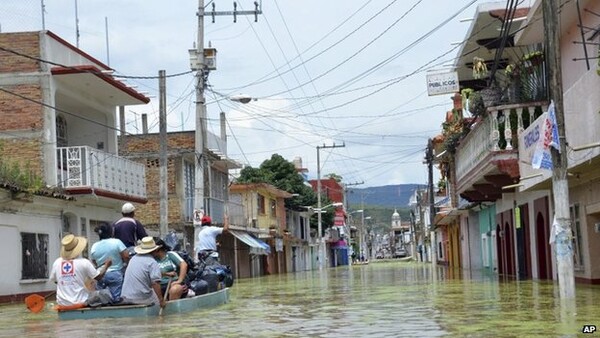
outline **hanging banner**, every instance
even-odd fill
[[[521,212],[520,207],[516,207],[514,211],[515,213],[515,228],[517,229],[521,228]]]
[[[553,102],[551,102],[546,115],[539,118],[542,119],[542,128],[532,159],[532,167],[535,169],[541,169],[552,170],[553,167],[550,149],[551,146],[560,151],[558,133],[558,129],[556,121],[555,111]]]

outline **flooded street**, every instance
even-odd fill
[[[56,313],[47,309],[39,314],[31,314],[21,305],[0,306],[1,335],[8,337],[96,337],[111,336],[146,337],[152,335],[159,337],[186,337],[190,336],[219,337],[416,337],[468,336],[473,337],[576,336],[585,324],[600,325],[600,287],[577,285],[576,315],[562,313],[556,284],[545,282],[499,280],[495,277],[477,276],[465,277],[443,267],[435,271],[437,282],[433,282],[433,269],[427,264],[396,262],[385,262],[366,265],[305,272],[241,280],[237,280],[232,289],[230,303],[212,310],[198,311],[184,315],[145,319],[93,320],[58,321]]]

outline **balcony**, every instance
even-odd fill
[[[501,197],[502,192],[511,192],[507,190],[502,190],[503,186],[516,183],[519,178],[518,135],[538,117],[542,111],[547,109],[547,102],[532,102],[526,103],[509,104],[491,107],[479,118],[467,136],[461,141],[456,153],[456,175],[457,191],[462,197],[471,202],[495,201]]]
[[[143,202],[147,201],[145,175],[145,166],[136,162],[86,146],[76,147],[57,147],[58,179],[58,186],[62,187],[70,194],[91,194],[124,200],[128,200],[136,202]]]

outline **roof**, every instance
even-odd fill
[[[65,200],[75,200],[75,198],[62,192],[59,188],[43,188],[33,192],[31,192],[16,185],[11,183],[7,182],[0,181],[0,188],[10,191],[14,193],[28,193],[32,195]]]
[[[68,50],[75,54],[69,55],[67,61],[63,61],[59,63],[51,63],[55,66],[51,68],[51,72],[59,81],[77,88],[85,88],[90,91],[94,92],[95,96],[113,103],[116,105],[133,105],[151,102],[149,98],[110,75],[113,70],[107,65],[66,41],[51,31],[45,31],[44,34]]]
[[[111,75],[102,72],[102,70],[92,65],[77,65],[79,66],[59,67],[52,67],[51,72],[55,77],[59,77],[61,81],[69,84],[77,88],[87,88],[94,91],[95,95],[107,100],[113,101],[118,105],[131,105],[151,102],[149,98],[124,84],[124,83],[116,79]]]
[[[473,57],[477,56],[488,62],[493,62],[497,48],[500,42],[501,28],[506,15],[506,1],[498,1],[480,4],[477,8],[468,31],[457,54],[458,56],[455,65],[461,84],[466,83],[468,87],[476,88],[478,83],[481,87],[486,87],[485,79],[474,79],[472,72]],[[516,10],[510,28],[511,36],[520,29],[520,24],[514,20],[520,18],[525,18],[530,9],[522,6]],[[514,45],[513,39],[509,38],[506,43],[506,48],[501,59],[504,59],[513,54],[509,48]]]

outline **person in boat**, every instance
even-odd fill
[[[108,269],[104,276],[96,285],[96,289],[108,289],[112,296],[114,302],[119,302],[120,299],[123,281],[124,266],[129,260],[129,253],[121,240],[112,237],[113,233],[111,225],[107,223],[103,222],[93,230],[98,234],[100,241],[93,244],[90,253],[90,258],[95,266],[102,266],[109,257],[113,263]]]
[[[104,264],[97,270],[89,259],[80,257],[82,252],[87,246],[87,238],[76,236],[69,234],[62,238],[61,243],[60,257],[55,260],[52,267],[49,279],[57,284],[56,301],[58,310],[65,310],[81,308],[89,305],[89,299],[99,299],[99,291],[89,291],[88,286],[95,281],[101,280],[112,263],[110,257],[104,260]]]
[[[204,216],[201,221],[201,229],[198,235],[196,247],[196,251],[199,262],[204,262],[209,265],[214,262],[219,262],[215,258],[210,255],[217,252],[217,236],[229,230],[229,225],[226,217],[223,228],[217,226],[213,226],[211,218],[208,216]]]
[[[123,286],[121,296],[124,304],[160,304],[161,308],[165,306],[165,301],[160,287],[161,275],[161,271],[157,261],[158,257],[158,250],[160,246],[156,244],[153,237],[148,236],[141,239],[141,244],[134,248],[136,254],[130,260],[125,272]]]
[[[155,237],[155,243],[161,247],[157,251],[157,261],[160,268],[162,276],[161,281],[161,290],[163,293],[167,292],[167,288],[170,280],[171,282],[168,292],[168,299],[170,300],[182,298],[182,295],[187,294],[188,288],[186,282],[186,278],[188,269],[188,265],[182,257],[176,252],[171,250],[171,248],[161,239]]]
[[[124,203],[121,209],[122,217],[113,224],[113,234],[114,238],[120,239],[128,249],[131,256],[135,254],[133,248],[138,244],[138,240],[148,236],[148,235],[144,227],[135,217],[135,206],[131,203]]]

